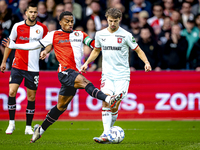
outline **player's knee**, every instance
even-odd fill
[[[90,83],[92,83],[90,81],[86,79],[83,75],[80,74],[76,77],[74,86],[75,88],[79,88],[83,89]]]
[[[28,100],[31,101],[35,101],[35,95],[33,94],[29,95],[27,95]]]
[[[17,90],[11,89],[9,89],[9,96],[11,97],[15,97],[17,93]]]

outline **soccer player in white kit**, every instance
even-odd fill
[[[138,45],[135,40],[132,34],[121,28],[119,25],[120,19],[121,21],[122,14],[120,10],[113,8],[107,9],[106,16],[108,23],[108,28],[102,30],[97,32],[95,38],[95,47],[85,64],[80,68],[83,73],[87,68],[89,63],[95,60],[102,50],[102,73],[101,86],[101,90],[108,95],[114,95],[123,92],[123,95],[121,100],[127,95],[130,79],[129,54],[129,47],[136,52],[145,65],[144,68],[146,72],[151,71],[151,66],[145,54]],[[116,102],[116,107],[110,108],[104,101],[102,107],[102,119],[104,130],[101,136],[92,138],[94,141],[100,143],[109,143],[107,136],[107,133],[112,126],[115,122],[118,116],[118,108],[121,101]]]

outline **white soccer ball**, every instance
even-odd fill
[[[107,136],[109,141],[112,143],[117,144],[123,141],[123,140],[125,136],[124,130],[120,127],[118,126],[113,126],[113,128],[112,126],[108,132]]]

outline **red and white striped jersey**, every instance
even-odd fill
[[[46,26],[43,24],[37,21],[35,25],[31,26],[29,26],[24,22],[26,21],[22,21],[15,24],[14,25],[12,29],[11,33],[9,37],[11,40],[15,41],[16,44],[20,44],[29,43],[33,42],[38,41],[47,35],[48,30]],[[22,70],[30,71],[35,72],[39,72],[39,57],[41,49],[40,47],[39,49],[32,51],[28,51],[16,49],[15,53],[15,57],[13,61],[12,67],[15,68]]]
[[[79,31],[74,31],[71,33],[65,32],[60,29],[60,30],[53,31],[49,33],[41,40],[40,39],[40,44],[41,44],[45,47],[51,44],[53,45],[56,57],[60,64],[59,65],[58,71],[60,72],[68,69],[72,69],[78,71],[80,71],[81,65],[81,60],[83,56],[83,44],[85,44],[93,48],[94,46],[94,40],[91,39],[85,32]]]

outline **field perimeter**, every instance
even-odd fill
[[[119,126],[123,128],[125,132],[125,138],[123,142],[119,144],[98,144],[93,141],[93,137],[98,136],[102,133],[102,125],[101,121],[58,121],[48,128],[48,129],[36,143],[29,143],[32,135],[24,135],[25,125],[25,121],[16,121],[16,129],[12,135],[6,135],[5,132],[9,121],[0,121],[0,150],[65,150],[94,150],[144,150],[200,150],[200,121],[117,121],[115,125]],[[34,121],[33,125],[37,124],[41,124],[42,121]]]

